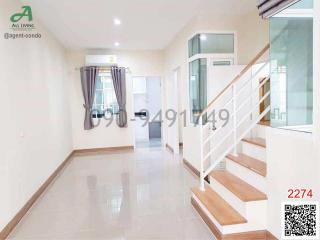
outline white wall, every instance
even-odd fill
[[[171,81],[173,70],[180,67],[180,76],[179,89],[182,93],[181,100],[182,110],[186,109],[189,112],[189,103],[188,98],[189,94],[188,83],[188,70],[187,66],[188,54],[188,41],[196,31],[233,31],[237,32],[238,46],[238,64],[247,64],[269,41],[269,31],[268,22],[260,19],[257,10],[244,15],[229,15],[219,16],[215,14],[200,16],[194,19],[181,30],[167,47],[164,54],[164,73],[165,81]],[[200,150],[195,148],[197,145],[191,143],[187,143],[186,141],[190,140],[194,141],[194,137],[188,133],[192,134],[195,131],[184,128],[183,131],[183,140],[184,148],[183,152],[184,158],[196,167],[198,164],[198,158],[194,158],[194,152],[198,152]],[[164,134],[165,142],[170,132],[166,127],[164,130]],[[187,121],[187,128],[192,127],[190,124],[190,118],[188,114]],[[188,148],[186,146],[195,146]]]
[[[320,142],[320,66],[320,13],[320,1],[314,1],[314,55],[313,53],[314,60],[314,64],[313,62],[314,67],[313,72],[314,76],[313,91],[313,120],[314,124],[313,131],[315,140]]]
[[[209,102],[213,99],[231,82],[233,78],[239,74],[239,72],[245,67],[242,65],[234,65],[230,66],[213,66],[209,67],[208,74],[209,79],[207,81],[207,90],[208,88],[207,95],[207,101]]]
[[[114,121],[107,129],[105,126],[107,122],[101,120],[100,126],[91,130],[87,131],[83,129],[83,117],[84,119],[83,98],[81,88],[80,74],[79,70],[74,70],[84,65],[86,54],[115,54],[118,58],[118,65],[130,68],[131,76],[162,76],[163,68],[163,58],[162,51],[124,51],[92,50],[85,51],[69,51],[68,55],[69,57],[69,73],[71,84],[70,94],[71,100],[72,123],[73,139],[73,145],[74,149],[99,148],[121,146],[134,146],[134,122],[128,121],[128,128],[119,128]],[[132,83],[130,76],[128,76],[127,79],[127,106],[128,120],[134,118],[133,106]]]
[[[320,110],[320,87],[320,69],[319,65],[320,47],[320,1],[314,1],[314,9],[315,13],[314,24],[314,82],[313,90],[314,92],[313,107],[314,111],[313,119],[314,125],[312,134],[279,129],[270,129],[267,132],[267,165],[268,169],[267,173],[268,185],[268,230],[280,239],[281,234],[280,221],[280,207],[282,201],[288,201],[288,188],[304,188],[313,189],[314,198],[310,200],[318,201],[320,197],[320,183],[319,179],[320,167]]]
[[[1,111],[0,126],[1,130],[0,141],[0,187],[1,191],[0,204],[0,230],[4,227],[64,160],[72,152],[71,125],[68,94],[68,82],[66,68],[66,53],[64,48],[35,20],[36,32],[42,33],[42,38],[38,40],[34,39],[27,39],[5,40],[1,34],[0,41],[0,64],[1,68],[0,75],[0,107]],[[16,0],[2,0],[0,11],[0,33],[11,32],[9,19],[12,14],[21,10],[21,3]]]
[[[272,128],[269,128],[266,135],[267,145],[267,177],[268,213],[267,217],[268,221],[268,230],[280,239],[281,235],[281,203],[284,201],[289,201],[288,196],[288,189],[303,188],[308,189],[312,189],[314,194],[313,199],[303,199],[307,201],[310,200],[317,201],[320,196],[319,166],[320,154],[318,150],[320,142],[313,141],[313,134]],[[301,199],[297,199],[297,201],[302,201]]]

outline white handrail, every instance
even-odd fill
[[[270,91],[268,91],[260,100],[254,107],[257,108],[255,107],[259,107],[260,104],[270,95]],[[243,117],[237,126],[237,127],[241,125],[247,118],[249,115],[250,117],[250,113],[251,115],[253,111],[250,112],[245,115],[245,117]]]
[[[234,123],[232,130],[225,134],[213,148],[204,156],[203,148],[206,143],[215,136],[217,132],[212,133],[207,139],[203,140],[203,130],[204,126],[200,125],[201,146],[200,149],[200,189],[205,192],[204,183],[204,179],[226,156],[233,148],[235,156],[237,153],[236,151],[237,145],[241,140],[241,139],[247,135],[251,130],[270,110],[270,105],[259,115],[257,119],[253,120],[248,128],[239,136],[237,134],[237,130],[243,123],[256,109],[263,102],[270,96],[270,89],[263,97],[259,99],[259,101],[253,105],[248,113],[246,113],[244,117],[238,122],[234,119],[236,115],[243,106],[243,104],[235,108],[232,115]],[[204,164],[213,153],[222,146],[226,139],[227,139],[233,134],[234,139],[232,142],[223,153],[219,155],[217,159],[211,164],[207,170],[204,169]],[[253,89],[250,93],[249,99],[253,95],[270,80],[270,77],[266,77],[259,85],[259,86]],[[202,116],[200,116],[200,123],[202,123]]]
[[[218,160],[213,163],[204,173],[204,177],[205,176],[209,175],[214,168],[224,159],[227,155],[235,146],[232,144],[218,159]],[[257,121],[258,123],[270,110],[270,106],[268,106],[259,116],[259,117],[256,122],[253,123],[251,125],[238,139],[238,142],[240,142],[251,130],[256,124]]]
[[[212,148],[205,156],[203,159],[203,161],[206,161],[212,154],[216,149],[217,148],[229,137],[231,133],[234,133],[235,129],[241,125],[244,121],[245,120],[250,116],[256,107],[257,107],[270,95],[270,91],[268,91],[259,101],[254,107],[253,110],[247,113],[236,126],[236,128],[231,130],[229,134],[228,132],[216,145],[217,146],[216,148]]]
[[[201,191],[205,191],[205,185],[204,180],[205,176],[203,175],[204,173],[204,168],[203,163],[204,165],[203,161],[200,161],[200,189]],[[203,118],[201,114],[199,119],[200,129],[200,144],[202,143],[203,139]],[[203,159],[203,147],[201,144],[200,151],[200,159]]]
[[[215,145],[219,146],[229,137],[231,133],[233,133],[234,130],[232,130],[224,136],[219,142],[219,143]],[[205,155],[207,156],[205,156],[203,161],[206,161],[212,154],[216,149],[217,148],[213,148]]]
[[[223,128],[221,125],[220,127],[215,129],[213,133],[209,135],[210,136],[206,138],[204,142],[204,144],[207,144],[210,140],[214,136],[219,132],[219,130]],[[229,104],[232,103],[233,99],[232,98],[227,102],[228,103],[224,105],[224,107]],[[219,113],[215,114],[214,118],[215,116],[215,120],[216,118],[218,114]],[[233,114],[231,115],[230,116],[230,117],[234,115]]]
[[[205,145],[206,144],[218,133],[221,128],[222,130],[222,127],[217,128],[212,134],[211,134],[205,139],[203,144]],[[250,98],[252,96],[254,92],[261,88],[270,78],[269,77],[265,77],[263,81],[255,88],[254,89],[253,93],[250,94]],[[250,100],[252,100],[248,97],[243,103],[241,103],[236,112],[239,112],[242,107]],[[228,104],[229,104],[233,101],[232,97],[223,107],[224,107]],[[217,115],[216,113],[214,117],[216,118],[216,114]],[[230,115],[232,116],[235,114]]]
[[[267,61],[263,64],[264,65],[260,67],[255,74],[248,79],[247,80],[236,94],[236,96],[239,96],[241,91],[243,91],[245,86],[257,76],[258,76],[258,75],[264,68],[266,66],[269,64],[269,61]],[[232,102],[233,99],[231,98],[228,102],[223,105],[222,108],[224,107],[231,102]],[[215,105],[211,105],[208,109],[207,107],[207,112],[209,112],[211,108],[212,107]],[[216,113],[214,117],[216,117],[217,114]],[[209,125],[205,125],[206,128]],[[218,98],[217,101],[219,100]],[[235,82],[234,84],[236,84]],[[225,92],[227,92],[226,90]],[[222,97],[221,95],[220,97]],[[199,115],[200,117],[200,114]]]
[[[250,97],[253,96],[254,92],[260,89],[260,88],[271,78],[267,77],[260,83],[262,84],[260,84],[255,88],[254,89],[250,95]],[[239,106],[237,111],[238,111],[250,100],[252,100],[248,97],[245,101],[240,104],[240,106]]]
[[[270,46],[269,42],[250,62],[249,63],[231,82],[215,97],[199,115],[203,116],[211,107],[214,103],[222,97],[228,89],[229,89],[241,79],[248,70],[251,69],[254,64],[269,50]]]
[[[240,127],[248,117],[253,115],[253,114],[263,101],[265,101],[270,95],[270,90],[256,102],[252,104],[252,97],[259,92],[259,91],[271,78],[267,76],[254,88],[252,88],[252,83],[261,71],[269,64],[269,61],[265,62],[251,77],[242,84],[238,90],[236,86],[247,71],[249,71],[262,55],[268,50],[269,46],[267,45],[241,72],[235,79],[224,88],[222,92],[215,97],[210,103],[198,116],[200,128],[200,189],[205,192],[205,178],[226,156],[232,149],[235,156],[237,153],[237,145],[245,135],[249,133],[259,120],[260,121],[270,110],[270,105],[255,119],[250,118],[249,127],[243,131],[240,132]],[[232,97],[222,104],[221,108],[224,108],[232,103],[232,113],[228,116],[233,118],[233,123],[231,129],[228,129],[221,139],[211,147],[207,153],[204,153],[204,148],[221,130],[224,124],[221,125],[213,131],[209,131],[209,136],[204,138],[204,130],[207,129],[210,124],[203,124],[203,116],[207,113],[219,102],[224,98],[229,89],[232,91]],[[205,171],[204,167],[205,163],[219,148],[224,146],[224,143],[231,135],[233,139],[224,152],[218,155],[214,162]],[[248,83],[252,82],[249,95],[239,104],[237,103],[237,99],[243,92]],[[247,104],[249,100],[251,100],[250,109],[239,122],[237,120],[238,112]],[[214,120],[217,120],[219,112],[213,112]],[[206,117],[209,119],[210,115]]]
[[[269,63],[269,61],[266,61],[258,70],[252,77],[246,80],[246,81],[237,93],[237,96],[240,95],[240,94],[243,90],[246,85],[251,82],[254,78],[258,76],[258,75]]]

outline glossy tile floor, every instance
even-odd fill
[[[161,138],[153,138],[155,139],[150,139],[147,141],[137,141],[136,143],[136,147],[141,148],[148,148],[157,147],[161,147],[162,143],[161,145]]]
[[[76,156],[54,183],[34,206],[11,234],[9,239],[214,239],[207,227],[190,204],[190,187],[198,184],[196,178],[185,169],[180,156],[174,156],[167,151],[160,148],[138,148],[134,152],[84,155]]]

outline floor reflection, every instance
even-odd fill
[[[211,233],[190,204],[190,187],[198,184],[198,180],[183,167],[181,156],[173,155],[160,147],[155,148],[141,147],[132,152],[82,155],[76,156],[59,177],[35,205],[12,233],[9,239],[156,239],[213,239]]]

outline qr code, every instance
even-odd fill
[[[304,239],[302,240],[309,239],[319,239],[319,206],[318,202],[287,202],[282,204],[282,238],[285,239]]]

